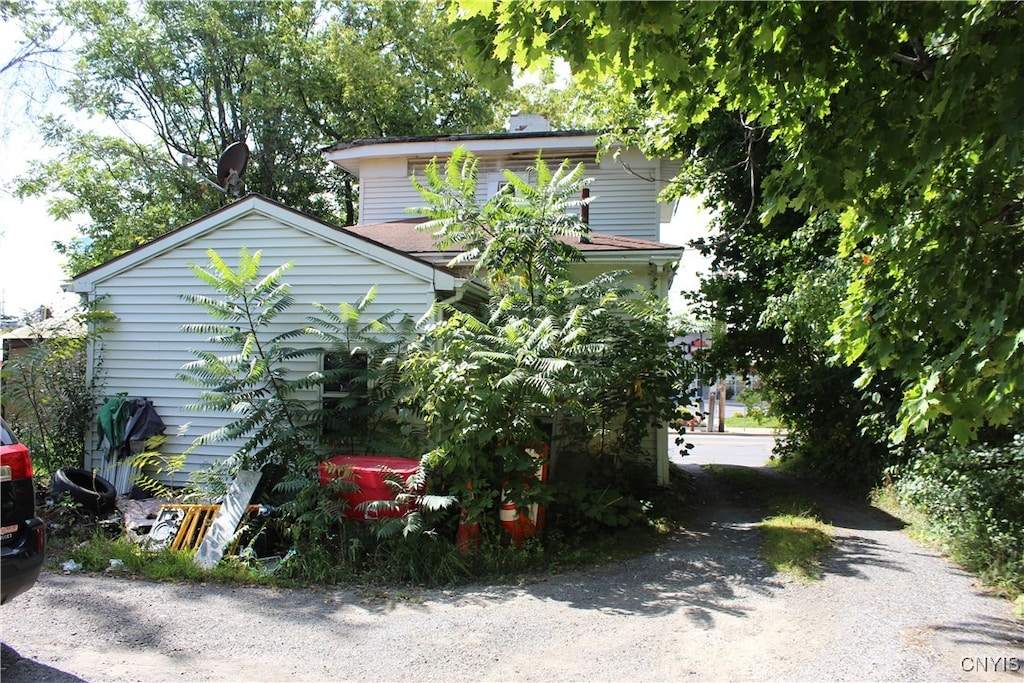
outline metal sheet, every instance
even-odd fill
[[[195,562],[200,568],[209,569],[217,565],[223,556],[225,549],[232,540],[239,523],[262,476],[262,471],[240,471],[230,486],[220,509],[214,519],[195,556]]]

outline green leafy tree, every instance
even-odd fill
[[[196,403],[185,407],[190,410],[213,411],[237,415],[221,427],[196,439],[189,450],[217,441],[242,440],[229,469],[258,469],[271,463],[293,469],[309,459],[305,456],[316,448],[316,430],[309,418],[309,407],[296,394],[319,379],[289,377],[288,362],[317,352],[311,346],[301,349],[285,344],[302,331],[288,330],[274,334],[271,327],[277,317],[294,303],[283,277],[291,264],[282,265],[265,275],[260,274],[261,254],[244,248],[239,252],[237,268],[233,269],[211,249],[208,253],[210,261],[207,267],[193,266],[195,275],[215,291],[216,295],[195,294],[183,295],[184,299],[205,309],[213,322],[183,325],[182,331],[208,335],[209,343],[227,348],[229,353],[221,355],[205,349],[193,349],[196,360],[186,364],[178,374],[178,378],[202,389]]]
[[[469,126],[491,126],[493,97],[471,81],[447,35],[440,6],[432,3],[359,1],[260,2],[198,1],[129,3],[123,0],[71,0],[56,4],[55,13],[78,38],[78,65],[64,89],[68,106],[120,130],[102,135],[75,130],[62,121],[44,120],[48,143],[65,152],[55,161],[32,168],[16,187],[18,195],[50,197],[54,216],[86,215],[81,237],[60,247],[69,258],[69,271],[74,275],[224,204],[226,198],[213,187],[218,156],[231,142],[246,141],[252,153],[244,177],[245,187],[321,218],[344,223],[354,221],[355,179],[324,164],[320,151],[326,143],[367,137],[462,132]]]
[[[564,238],[588,234],[576,211],[586,180],[580,167],[571,170],[566,163],[552,172],[539,157],[525,178],[506,172],[507,189],[481,203],[475,197],[477,164],[474,156],[458,150],[441,170],[435,162],[428,167],[425,184],[414,181],[429,204],[422,211],[431,218],[422,228],[433,232],[441,248],[456,247],[462,251],[454,262],[473,261],[476,272],[492,284],[493,296],[485,312],[477,314],[442,306],[438,320],[413,344],[404,366],[412,386],[410,405],[427,424],[432,450],[425,458],[460,500],[470,520],[478,520],[497,505],[503,493],[519,503],[548,500],[552,492],[532,479],[539,463],[526,446],[566,435],[558,450],[566,456],[577,455],[597,461],[605,490],[618,473],[618,484],[629,487],[621,475],[624,470],[651,471],[637,466],[648,429],[671,417],[673,386],[682,379],[684,365],[670,354],[666,303],[623,286],[622,273],[609,273],[583,285],[569,279],[569,266],[581,256]]]
[[[494,120],[494,107],[506,98],[501,88],[493,92],[483,88],[465,66],[465,61],[452,39],[442,3],[432,1],[388,0],[331,0],[313,5],[321,7],[324,28],[315,30],[301,50],[290,55],[286,86],[291,82],[307,118],[318,126],[321,136],[329,142],[369,137],[463,133],[468,129],[488,130],[504,122]]]
[[[547,3],[517,0],[490,4],[460,3],[452,9],[466,52],[493,78],[507,78],[512,66],[546,65],[553,56],[563,56],[584,81],[614,80],[615,88],[604,91],[619,104],[619,124],[651,153],[701,154],[685,142],[687,133],[704,125],[717,108],[736,113],[751,134],[770,137],[778,164],[760,183],[753,209],[765,221],[792,209],[813,218],[830,214],[839,227],[838,253],[850,275],[833,342],[846,362],[860,366],[862,386],[886,370],[897,376],[902,396],[895,440],[940,422],[959,438],[970,438],[981,424],[1005,424],[1020,415],[1024,368],[1024,305],[1019,252],[1022,241],[1021,128],[1010,113],[1021,109],[1020,34],[1022,14],[1019,4],[871,3]]]
[[[610,103],[607,99],[593,96],[591,91],[576,81],[566,78],[561,72],[566,70],[550,67],[528,74],[520,73],[514,88],[508,91],[507,95],[495,103],[495,124],[505,123],[511,115],[519,113],[541,114],[547,117],[552,131],[603,130],[607,121],[613,119]]]
[[[57,220],[73,221],[86,214],[90,218],[70,241],[55,244],[57,252],[65,258],[65,267],[72,274],[80,273],[156,238],[181,225],[185,215],[197,216],[217,208],[223,200],[207,191],[185,170],[166,161],[157,147],[139,145],[123,138],[79,131],[56,119],[44,121],[46,140],[69,151],[62,159],[35,164],[19,181],[14,193],[19,197],[46,196],[58,186],[62,193],[49,196],[48,213]]]
[[[31,0],[0,0],[0,19],[5,23],[16,23],[20,30],[20,38],[7,48],[0,62],[0,85],[10,94],[30,93],[30,99],[41,99],[44,94],[39,88],[30,85],[33,78],[46,77],[64,48],[63,39],[56,35],[57,24],[46,10]],[[9,100],[4,106],[10,105]]]
[[[38,473],[50,475],[62,467],[80,467],[85,461],[86,435],[95,417],[99,395],[86,370],[86,314],[79,314],[60,327],[37,327],[38,333],[31,346],[4,362],[0,382],[3,389],[2,403],[4,416],[23,442],[29,446]]]
[[[839,226],[826,215],[814,219],[795,209],[764,219],[755,209],[760,199],[762,181],[781,163],[768,137],[748,128],[737,113],[715,110],[703,126],[688,133],[685,142],[702,152],[688,162],[678,182],[703,193],[715,216],[715,231],[692,245],[713,258],[714,271],[704,279],[694,305],[704,319],[717,321],[714,343],[704,357],[719,374],[756,372],[772,413],[785,423],[789,435],[777,444],[775,452],[790,469],[853,491],[871,488],[893,455],[885,435],[894,418],[894,389],[884,373],[863,390],[853,386],[859,371],[838,359],[829,345],[832,321],[837,317],[850,272],[846,261],[837,257]]]

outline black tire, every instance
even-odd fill
[[[108,481],[89,470],[65,467],[56,471],[52,478],[51,493],[66,493],[79,505],[84,509],[98,515],[108,514],[115,509],[117,495],[115,487]]]

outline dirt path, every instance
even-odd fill
[[[472,587],[449,591],[331,591],[319,592],[160,584],[103,577],[45,575],[38,586],[2,609],[3,681],[320,680],[386,681],[565,680],[631,681],[676,680],[1024,680],[1024,626],[1012,619],[1009,603],[986,595],[968,575],[908,539],[880,512],[824,498],[821,505],[837,529],[837,545],[826,559],[824,580],[795,584],[772,574],[757,558],[759,511],[750,509],[711,474],[690,465],[700,499],[697,523],[652,555],[611,566],[554,576],[515,587]]]

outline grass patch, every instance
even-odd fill
[[[786,514],[769,517],[759,524],[763,539],[761,557],[774,571],[786,573],[798,578],[808,580],[821,578],[820,556],[831,547],[834,533],[832,527],[813,517]]]
[[[750,506],[767,510],[772,513],[758,524],[762,537],[761,559],[774,570],[807,580],[821,578],[820,558],[832,545],[834,528],[820,520],[820,513],[814,501],[791,488],[787,481],[752,468],[735,466],[707,465],[704,469],[725,480],[733,496]]]
[[[892,486],[886,486],[874,490],[871,494],[871,504],[877,508],[901,521],[905,525],[903,530],[909,537],[923,545],[948,554],[950,550],[947,541],[923,511],[902,502]]]
[[[100,533],[85,542],[81,543],[70,552],[69,557],[80,565],[83,571],[130,575],[160,581],[175,581],[196,582],[209,581],[253,585],[274,583],[269,574],[260,567],[249,564],[234,556],[225,558],[223,562],[208,570],[201,569],[194,563],[194,551],[174,550],[170,549],[148,550],[124,537],[108,538]]]
[[[748,428],[768,428],[777,430],[782,429],[782,425],[778,418],[763,414],[756,414],[736,413],[725,418],[725,425],[727,429]]]

